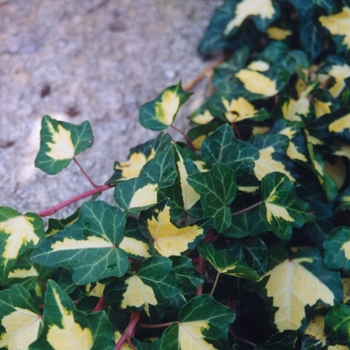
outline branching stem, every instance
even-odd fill
[[[265,201],[260,201],[260,202],[253,204],[253,205],[239,211],[232,213],[232,217],[233,216],[239,215],[248,211],[258,206]]]
[[[100,185],[102,186],[98,186],[95,188],[73,197],[54,206],[48,209],[42,211],[37,214],[41,217],[49,216],[54,214],[63,208],[78,201],[82,199],[93,195],[104,191],[114,187],[113,185]]]
[[[73,157],[73,160],[83,174],[93,187],[98,187],[98,185],[96,185],[85,171],[75,157]]]
[[[121,337],[117,343],[115,349],[115,350],[119,350],[121,348],[125,341],[127,341],[129,345],[133,348],[135,348],[134,347],[130,340],[134,335],[135,334],[136,326],[141,316],[141,312],[133,312],[131,315],[130,321],[127,327],[124,331]]]
[[[242,338],[234,333],[230,327],[230,333],[232,336],[233,337],[238,340],[245,343],[250,345],[254,347],[255,349],[257,346],[258,345],[252,342]]]

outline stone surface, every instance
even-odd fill
[[[191,80],[208,65],[197,53],[197,47],[215,8],[221,4],[220,0],[11,0],[0,0],[0,190],[0,205],[9,206],[21,212],[37,212],[90,189],[90,185],[73,163],[56,176],[49,176],[34,167],[34,160],[39,147],[40,122],[43,115],[47,114],[54,118],[78,124],[85,120],[91,121],[95,139],[93,147],[78,156],[78,160],[96,183],[102,184],[113,174],[113,162],[125,160],[131,147],[155,137],[157,133],[145,130],[138,123],[138,106],[153,99],[165,88],[181,80],[185,83]],[[204,98],[205,87],[202,83],[174,124],[182,129],[187,122],[186,116],[198,106]],[[64,217],[74,210],[74,206],[59,212],[55,217]],[[114,192],[110,190],[100,198],[111,202]]]

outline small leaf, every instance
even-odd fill
[[[206,217],[212,217],[213,221],[213,226],[218,232],[222,232],[231,226],[231,212],[229,206],[236,197],[237,188],[234,171],[220,164],[216,163],[210,171],[198,174],[194,174],[188,177],[188,182],[195,190],[195,191],[201,195],[201,199],[204,211]]]
[[[232,310],[227,307],[222,305],[214,300],[210,295],[203,295],[194,298],[181,309],[179,315],[179,321],[174,323],[164,331],[162,338],[161,349],[167,350],[180,349],[184,350],[191,349],[228,349],[228,345],[227,338],[229,325],[234,321],[235,316]]]
[[[72,159],[81,152],[90,147],[93,142],[93,136],[90,123],[86,121],[79,125],[58,121],[48,116],[44,116],[42,120],[42,126],[40,134],[40,149],[35,161],[35,165],[46,173],[52,175],[57,173],[69,165]]]
[[[0,348],[4,350],[5,346],[7,350],[28,349],[30,344],[34,342],[40,333],[43,326],[42,317],[37,306],[31,298],[29,292],[19,285],[14,285],[9,289],[0,291],[0,317],[1,321],[0,340]]]
[[[44,231],[44,224],[42,219],[35,214],[29,213],[23,215],[16,211],[8,207],[0,207],[0,284],[4,284],[12,267],[13,267],[15,263],[24,252],[29,249],[35,248],[45,236]]]
[[[199,246],[199,251],[201,256],[210,262],[211,265],[220,273],[225,274],[236,277],[242,278],[246,278],[252,280],[256,280],[260,277],[255,270],[249,267],[246,263],[235,258],[233,256],[228,250],[218,250],[214,248],[211,244],[202,241]]]
[[[329,311],[325,317],[325,328],[324,330],[327,336],[327,339],[330,345],[342,344],[350,346],[350,305],[343,305],[339,304],[341,305],[336,305]]]
[[[151,217],[145,220],[145,229],[153,242],[155,250],[161,255],[168,257],[172,255],[178,256],[196,243],[199,238],[203,236],[205,232],[204,223],[200,224],[201,225],[194,224],[183,227],[178,227],[171,221],[170,210],[170,206],[165,202],[163,207],[157,208],[151,211]]]
[[[71,270],[74,282],[80,285],[91,283],[110,276],[123,276],[129,267],[127,253],[118,247],[123,238],[125,222],[125,217],[119,208],[113,207],[102,201],[96,201],[94,202],[86,202],[81,207],[79,219],[73,224],[69,226],[60,232],[49,237],[34,251],[31,257],[32,261],[41,265],[55,268],[60,266],[65,267]]]
[[[51,349],[59,350],[74,349],[87,350],[108,349],[113,350],[115,347],[112,327],[108,321],[105,313],[100,312],[91,314],[87,314],[81,311],[77,311],[72,301],[66,293],[53,281],[49,281],[47,285],[47,290],[45,299],[44,318],[44,327],[43,332],[37,341],[32,344],[30,350]]]
[[[145,104],[140,107],[139,114],[139,120],[142,126],[148,129],[156,131],[163,130],[168,127],[172,124],[178,112],[181,107],[187,100],[192,94],[184,91],[181,86],[181,81],[178,84],[167,88],[154,100]]]
[[[313,221],[314,217],[309,213],[313,210],[310,205],[300,199],[291,181],[283,174],[275,172],[265,176],[262,181],[262,194],[264,201],[260,207],[260,215],[264,220],[267,228],[274,232],[275,235],[285,240],[290,240],[292,233],[292,227],[300,227],[307,222]]]

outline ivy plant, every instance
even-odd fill
[[[21,213],[3,205],[0,210],[0,348],[9,350],[28,349],[138,349],[142,350],[205,349],[307,350],[350,349],[350,65],[350,0],[227,0],[216,10],[199,47],[201,55],[220,55],[211,68],[210,94],[201,107],[189,116],[190,130],[186,133],[174,126],[178,112],[191,96],[189,85],[178,84],[166,88],[153,100],[140,107],[139,120],[145,128],[161,132],[156,138],[131,149],[128,161],[115,161],[108,182],[97,186],[80,166],[77,156],[94,143],[90,122],[75,125],[43,116],[40,148],[34,164],[48,174],[57,174],[74,161],[91,183],[92,189],[38,213]],[[43,220],[66,206],[84,198],[89,199],[67,218]],[[174,142],[166,131],[172,127],[184,136],[183,142]],[[99,193],[110,190],[110,203],[99,200]]]

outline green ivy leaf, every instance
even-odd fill
[[[237,190],[237,186],[235,178],[235,174],[234,170],[228,168],[223,165],[216,163],[210,171],[198,174],[194,174],[188,177],[189,184],[194,188],[196,192],[200,194],[205,216],[207,217],[211,217],[213,221],[213,226],[218,232],[222,232],[231,226],[231,212],[229,206],[235,198]]]
[[[19,285],[14,285],[9,289],[0,291],[0,318],[1,322],[0,333],[0,349],[28,349],[30,345],[35,341],[41,332],[43,326],[43,322],[40,314],[40,310],[32,299],[28,291]]]
[[[336,214],[341,212],[342,211],[350,210],[350,186],[348,186],[336,199],[334,207],[334,211]]]
[[[84,203],[81,207],[79,219],[73,224],[56,234],[47,238],[33,253],[31,257],[32,261],[39,264],[53,268],[61,266],[71,270],[74,282],[81,285],[91,282],[95,282],[103,278],[111,276],[123,276],[129,267],[127,253],[118,247],[123,238],[125,222],[125,216],[119,208],[113,207],[102,201]]]
[[[327,340],[331,345],[342,344],[350,347],[350,305],[343,305],[339,304],[341,305],[336,305],[329,311],[325,317],[325,328],[324,330],[327,336]]]
[[[350,271],[350,227],[338,227],[332,231],[326,236],[323,247],[324,247],[325,261],[326,266],[331,269],[344,269]]]
[[[35,248],[45,237],[43,220],[37,214],[28,213],[24,215],[8,207],[0,207],[0,284],[4,284],[8,277],[10,271],[16,262],[20,257],[23,254],[29,249]]]
[[[164,331],[162,338],[161,349],[167,350],[184,349],[228,349],[228,343],[227,338],[229,325],[234,321],[235,315],[231,309],[218,303],[210,295],[203,295],[194,298],[181,309],[179,313],[178,322],[175,322]]]
[[[227,274],[227,275],[241,278],[245,278],[251,280],[257,280],[259,277],[258,273],[244,262],[234,258],[230,251],[221,249],[219,250],[214,248],[214,246],[204,241],[202,241],[199,246],[199,251],[201,256],[205,259],[221,274]]]
[[[39,339],[30,346],[30,350],[49,349],[69,349],[71,348],[85,350],[109,349],[111,350],[115,348],[113,330],[104,312],[100,312],[89,314],[76,310],[75,305],[66,293],[53,281],[49,281],[47,285],[47,290],[45,298],[44,315],[43,319],[44,323],[43,331]]]
[[[142,126],[148,129],[156,131],[164,130],[172,124],[178,112],[181,107],[188,99],[192,94],[184,91],[181,86],[181,81],[178,84],[167,88],[154,100],[145,104],[140,107],[139,114],[139,120]]]
[[[68,166],[73,158],[93,144],[93,136],[90,123],[86,121],[79,125],[58,121],[48,116],[44,116],[42,120],[42,125],[40,135],[41,142],[39,151],[35,160],[35,166],[39,168],[46,173],[52,175],[58,173],[64,168]]]
[[[306,223],[314,220],[314,217],[311,213],[312,209],[310,205],[300,199],[292,183],[288,178],[288,177],[281,173],[274,172],[265,176],[262,181],[262,195],[264,200],[260,207],[260,215],[264,220],[267,227],[270,230],[277,236],[285,240],[290,240],[292,233],[292,227],[300,227]]]
[[[297,341],[298,335],[296,331],[285,330],[285,331],[277,333],[272,335],[268,341],[262,344],[259,345],[254,349],[259,350],[276,350],[297,349],[295,348]]]
[[[118,279],[107,285],[104,294],[108,302],[117,310],[144,310],[147,315],[152,318],[156,318],[160,316],[164,310],[164,308],[170,300],[181,293],[179,283],[172,269],[172,263],[168,258],[160,256],[154,256],[149,258],[142,260],[137,267],[134,274],[127,274],[123,277]]]

